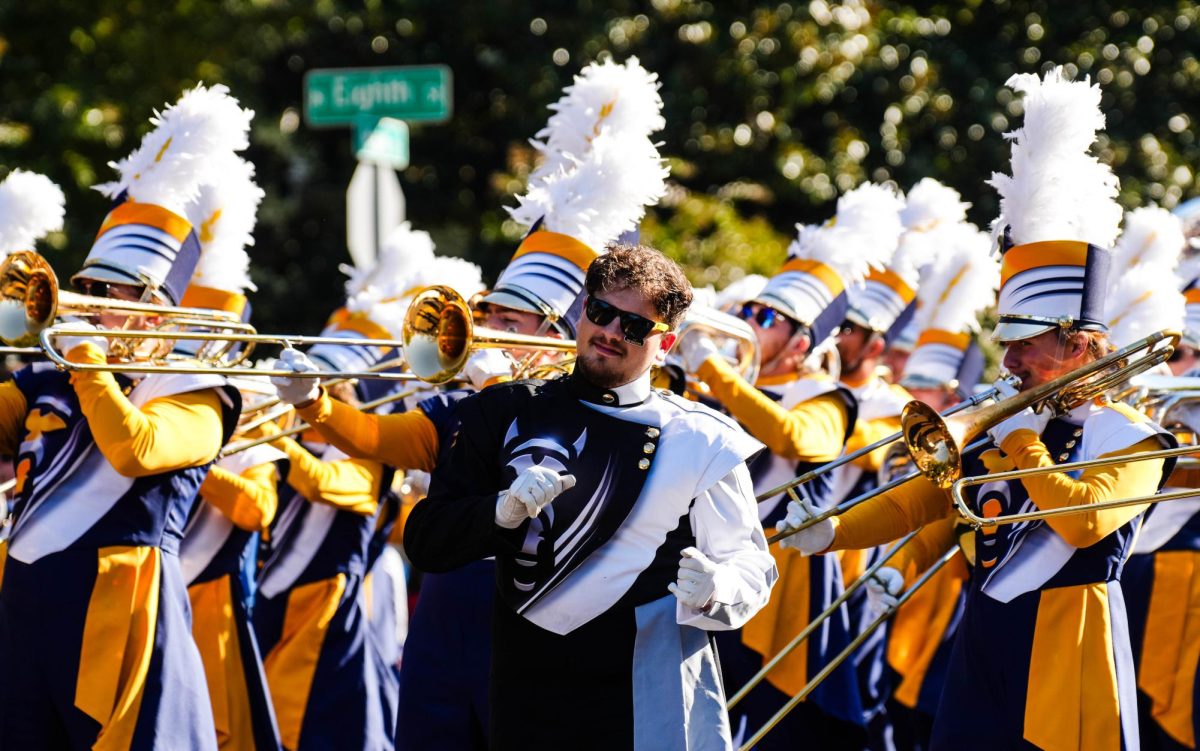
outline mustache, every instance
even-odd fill
[[[603,334],[596,334],[588,340],[591,346],[599,345],[615,350],[625,355],[627,349],[625,342],[620,339],[607,336]]]

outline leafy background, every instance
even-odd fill
[[[1200,11],[1190,2],[991,2],[915,3],[814,0],[807,3],[690,0],[535,2],[527,0],[429,0],[342,2],[335,0],[81,0],[0,3],[0,176],[17,167],[46,173],[63,186],[68,198],[68,225],[43,248],[64,277],[78,267],[108,206],[89,186],[112,177],[107,165],[136,147],[152,111],[197,82],[226,83],[256,114],[249,153],[266,193],[255,235],[255,319],[262,331],[313,332],[341,299],[339,264],[346,261],[344,193],[354,167],[348,129],[309,130],[301,118],[302,75],[316,67],[446,64],[455,72],[454,116],[447,124],[412,126],[412,165],[401,173],[411,221],[433,234],[440,252],[467,257],[483,266],[488,280],[506,263],[521,235],[505,213],[534,163],[527,139],[544,124],[550,104],[581,66],[602,55],[637,56],[661,77],[668,127],[660,136],[672,167],[671,193],[645,220],[642,236],[682,262],[695,283],[722,285],[745,273],[771,271],[781,260],[796,223],[825,219],[838,193],[864,180],[894,180],[902,189],[929,175],[956,187],[973,204],[971,219],[985,225],[997,212],[996,196],[983,180],[1008,166],[1003,133],[1018,124],[1022,107],[1002,85],[1012,73],[1040,71],[1057,62],[1102,84],[1109,125],[1097,151],[1119,173],[1125,206],[1175,204],[1200,192],[1194,169],[1200,155],[1192,117],[1200,90]]]

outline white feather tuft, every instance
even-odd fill
[[[1126,346],[1149,334],[1164,329],[1179,330],[1183,328],[1185,313],[1185,300],[1183,294],[1175,289],[1162,286],[1164,270],[1151,264],[1142,264],[1123,273],[1109,290],[1106,300],[1105,318],[1109,329],[1109,340],[1118,348]]]
[[[21,250],[32,250],[36,241],[50,232],[62,230],[65,213],[65,198],[61,189],[45,175],[16,169],[0,184],[0,256]]]
[[[907,193],[901,219],[907,232],[929,232],[941,227],[959,224],[966,221],[966,212],[970,204],[963,201],[958,191],[932,178],[926,177],[916,183]]]
[[[1112,265],[1109,274],[1111,279],[1140,264],[1150,264],[1164,272],[1174,272],[1186,243],[1179,218],[1165,209],[1154,207],[1142,207],[1126,213],[1123,230],[1113,249]]]
[[[187,204],[194,200],[201,184],[216,181],[221,154],[245,149],[248,145],[248,134],[253,112],[242,108],[226,86],[217,84],[207,89],[203,84],[185,92],[178,102],[150,119],[155,128],[144,137],[139,147],[126,158],[112,165],[121,176],[117,181],[95,186],[97,190],[114,199],[124,192],[135,201],[154,204],[182,214]]]
[[[666,192],[665,180],[669,173],[653,143],[643,136],[605,132],[594,139],[587,155],[572,168],[563,168],[530,185],[526,195],[518,197],[518,207],[507,209],[515,220],[528,227],[544,218],[543,229],[567,235],[600,252],[624,232],[635,229],[645,213],[646,206],[656,203]]]
[[[253,231],[256,221],[258,207],[265,194],[254,181],[255,167],[230,151],[220,161],[219,180],[202,185],[198,197],[187,208],[187,217],[194,227],[201,244],[201,255],[192,279],[192,284],[239,293],[256,289],[249,276],[250,259],[246,248],[254,244]]]
[[[657,74],[644,70],[636,57],[631,57],[623,64],[614,63],[611,59],[587,65],[565,90],[559,101],[548,106],[554,113],[532,143],[543,155],[543,161],[531,178],[531,182],[541,180],[562,170],[569,171],[575,161],[583,159],[591,147],[593,140],[603,132],[608,132],[647,137],[665,127]]]
[[[385,327],[395,336],[400,336],[403,321],[412,297],[421,288],[436,284],[449,286],[468,299],[484,287],[479,266],[462,259],[434,255],[434,243],[427,232],[412,229],[410,222],[403,222],[389,235],[375,267],[363,271],[344,264],[341,269],[351,276],[346,285],[348,310],[365,314],[373,321]]]
[[[979,331],[978,314],[995,302],[1000,282],[1000,261],[991,252],[991,240],[988,234],[980,231],[973,225],[964,222],[937,233],[946,244],[946,249],[926,276],[922,278],[918,293],[919,307],[914,321],[918,331],[934,329],[956,332]]]
[[[1001,195],[1001,212],[993,227],[998,234],[1010,226],[1012,240],[1018,245],[1047,240],[1077,240],[1110,249],[1116,236],[1123,212],[1117,203],[1118,181],[1111,169],[1088,152],[1106,120],[1100,109],[1101,89],[1088,81],[1070,81],[1065,78],[1061,67],[1048,71],[1042,79],[1029,73],[1012,76],[1005,85],[1024,95],[1024,126],[1005,135],[1011,142],[1011,176],[995,172],[989,182]]]
[[[835,269],[848,287],[862,280],[872,268],[883,269],[895,253],[903,228],[900,217],[904,202],[891,188],[873,183],[865,183],[839,197],[835,218],[823,225],[797,225],[798,236],[789,247],[789,258],[800,258],[819,261]]]

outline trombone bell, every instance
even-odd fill
[[[952,418],[943,419],[933,408],[923,402],[913,400],[906,404],[902,411],[901,421],[902,427],[901,432],[903,440],[918,470],[939,488],[948,488],[960,477],[962,468],[960,446],[964,444],[963,439],[967,430],[963,420]]]
[[[0,339],[10,346],[25,347],[37,344],[40,332],[54,322],[57,311],[58,287],[56,276],[44,258],[32,251],[17,251],[6,257],[0,265]]]
[[[442,286],[433,286],[421,290],[410,304],[405,317],[402,336],[404,356],[410,370],[422,380],[430,383],[439,384],[450,380],[464,367],[469,354],[473,328],[472,313],[464,300],[452,289]]]

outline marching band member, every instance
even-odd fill
[[[1145,505],[1070,515],[977,531],[970,593],[932,730],[932,749],[1091,748],[1138,747],[1132,664],[1120,575]],[[996,225],[1006,236],[995,339],[1007,345],[1004,363],[1026,390],[1082,367],[1110,349],[1103,328],[1105,275],[1120,216],[1115,175],[1086,152],[1103,124],[1098,86],[1064,80],[1061,68],[1049,71],[1041,81],[1034,75],[1015,75],[1008,84],[1024,95],[1025,126],[1013,134],[1013,176],[996,175],[992,182],[1001,193],[1001,216]],[[964,457],[965,476],[1017,468],[1050,467],[1069,460],[1118,457],[1174,443],[1165,431],[1125,405],[1088,401],[1059,417],[1027,409],[990,428],[991,447]],[[1050,474],[976,486],[968,491],[969,503],[983,516],[1011,514],[1030,504],[1045,510],[1155,493],[1173,461],[1116,462],[1074,474]],[[920,477],[842,515],[796,533],[787,543],[810,553],[880,544],[952,513],[947,493]],[[793,528],[812,515],[794,503],[784,524]]]
[[[994,304],[1000,275],[999,262],[992,254],[990,238],[963,220],[938,233],[946,249],[939,254],[931,273],[923,278],[918,292],[919,306],[914,322],[919,334],[898,383],[915,397],[941,412],[972,395],[984,372],[984,355],[971,335],[979,330],[978,314]],[[967,563],[956,557],[932,578],[899,609],[889,625],[888,664],[898,678],[888,709],[899,748],[927,749],[929,733],[944,683],[949,654],[965,602]],[[880,599],[898,597],[901,582],[911,583],[956,540],[952,518],[944,530],[932,524],[867,581],[868,593],[876,601],[871,610],[878,613]],[[902,465],[885,464],[883,482],[912,469],[906,451]],[[893,450],[903,451],[903,444],[896,443]]]
[[[881,376],[883,356],[892,340],[909,325],[915,313],[915,300],[921,269],[932,259],[937,247],[935,233],[940,223],[959,221],[966,210],[955,192],[930,179],[916,184],[899,214],[905,230],[894,244],[885,268],[872,270],[863,281],[848,288],[848,311],[836,342],[842,366],[839,380],[853,393],[859,405],[859,419],[845,447],[851,453],[899,430],[899,413],[912,396]],[[856,653],[853,662],[858,678],[864,721],[872,738],[878,739],[887,732],[884,708],[889,692],[885,662],[886,628],[880,628]],[[835,506],[875,487],[887,449],[882,448],[834,470],[832,500]],[[860,577],[878,552],[873,549],[843,551],[839,556],[846,586]],[[871,622],[864,592],[858,591],[848,602],[852,637]]]
[[[264,662],[285,749],[339,747],[392,748],[400,678],[395,665],[394,631],[381,630],[369,611],[364,579],[373,566],[397,512],[382,502],[390,488],[394,468],[374,458],[350,457],[314,434],[303,444],[285,438],[275,443],[289,458],[288,484],[294,490],[283,498],[272,533],[272,544],[261,573],[255,624],[266,653]],[[465,295],[480,288],[478,268],[457,259],[435,258],[430,237],[404,224],[392,233],[376,267],[353,275],[346,288],[350,296],[345,308],[335,313],[324,335],[382,339],[399,337],[410,296],[431,281],[444,281],[449,273],[457,274]],[[331,372],[364,370],[391,357],[384,347],[316,345],[304,356],[287,349],[281,360],[297,369],[322,369]],[[301,403],[322,392],[315,379],[281,379],[276,382],[283,401]],[[354,404],[359,400],[351,383],[343,383],[329,397]],[[421,437],[408,443],[424,449]]]
[[[447,570],[490,555],[498,558],[497,601],[493,617],[491,740],[493,748],[693,748],[731,743],[718,667],[706,631],[738,628],[765,603],[776,573],[756,513],[745,459],[762,447],[729,420],[704,407],[650,387],[649,369],[668,349],[691,298],[690,287],[677,266],[649,247],[616,246],[589,266],[584,319],[579,322],[578,353],[574,375],[553,381],[515,382],[484,391],[460,403],[461,429],[449,456],[434,472],[429,497],[412,510],[404,536],[413,563],[424,570]],[[531,695],[544,711],[529,715]]]
[[[665,174],[648,134],[663,127],[657,79],[632,58],[622,65],[608,61],[587,66],[565,93],[536,145],[546,156],[512,216],[531,230],[480,306],[486,327],[516,333],[574,338],[582,307],[585,272],[600,248],[636,226],[647,206],[661,195]],[[491,559],[474,561],[454,571],[424,572],[420,599],[413,613],[402,670],[397,742],[400,749],[486,749],[490,623],[496,566]],[[472,388],[443,392],[398,415],[366,415],[315,390],[296,393],[297,412],[333,444],[352,456],[376,459],[401,468],[430,472],[452,445],[458,432],[457,402],[472,391],[512,379],[519,353],[485,348],[471,355],[464,372]],[[287,399],[291,389],[281,380],[281,391]]]
[[[65,372],[37,362],[0,387],[0,435],[17,456],[18,492],[0,599],[0,737],[13,748],[47,748],[216,749],[214,724],[200,658],[190,633],[188,602],[177,555],[183,524],[210,463],[233,430],[240,407],[239,395],[217,376],[157,374],[138,379],[106,372]],[[199,244],[183,210],[230,152],[246,148],[251,112],[241,109],[224,86],[197,87],[161,113],[137,150],[116,166],[122,179],[101,189],[123,200],[109,213],[74,283],[95,296],[178,304],[197,261]],[[79,334],[57,340],[72,362],[104,364],[109,340],[78,324]],[[104,313],[98,317],[106,328],[146,328],[155,318]]]
[[[688,370],[709,387],[710,396],[771,450],[749,463],[756,492],[762,493],[839,456],[856,423],[857,399],[830,374],[819,370],[820,353],[828,349],[847,308],[846,288],[862,279],[872,265],[883,265],[900,235],[899,200],[886,188],[865,184],[839,198],[835,219],[826,226],[802,227],[783,268],[737,311],[755,331],[762,365],[756,384],[747,383],[717,351],[714,343],[703,335],[686,337],[682,354]],[[842,576],[836,557],[809,559],[787,549],[774,552],[781,579],[770,602],[740,631],[731,631],[718,636],[725,684],[736,691],[842,591]],[[837,671],[765,741],[761,747],[791,747],[805,738],[825,748],[862,747],[861,709],[853,673],[849,667]],[[847,616],[843,613],[791,654],[733,710],[734,729],[759,727],[849,642]],[[773,527],[786,511],[783,494],[759,504],[759,517],[766,528]],[[816,507],[828,506],[832,486],[827,475],[803,488]]]
[[[1200,620],[1189,612],[1200,606],[1200,589],[1193,581],[1195,564],[1200,553],[1199,521],[1200,500],[1188,499],[1160,503],[1148,514],[1121,578],[1128,605],[1130,637],[1136,665],[1139,696],[1139,726],[1146,749],[1194,749],[1192,687],[1200,654]],[[1114,269],[1118,270],[1107,310],[1113,344],[1128,343],[1149,333],[1149,327],[1181,329],[1186,340],[1196,337],[1194,307],[1169,283],[1186,242],[1179,219],[1165,210],[1151,207],[1126,212],[1122,234],[1114,249]],[[1155,417],[1167,428],[1174,424],[1191,431],[1200,426],[1193,408],[1185,404]],[[1197,486],[1194,472],[1175,471],[1167,484],[1173,488]]]
[[[285,458],[282,452],[267,444],[219,458],[200,485],[200,500],[185,529],[179,557],[192,608],[192,633],[200,652],[212,704],[219,748],[235,749],[279,749],[279,735],[251,617],[258,542],[271,523],[278,503],[276,462]],[[254,289],[249,276],[249,259],[245,247],[253,243],[252,231],[263,192],[255,183],[253,165],[234,155],[217,172],[218,181],[202,187],[198,199],[188,206],[188,220],[199,229],[201,256],[182,301],[183,306],[223,310],[245,317],[248,312],[247,290]],[[176,353],[194,357],[203,350],[203,342],[183,339],[176,344]]]

